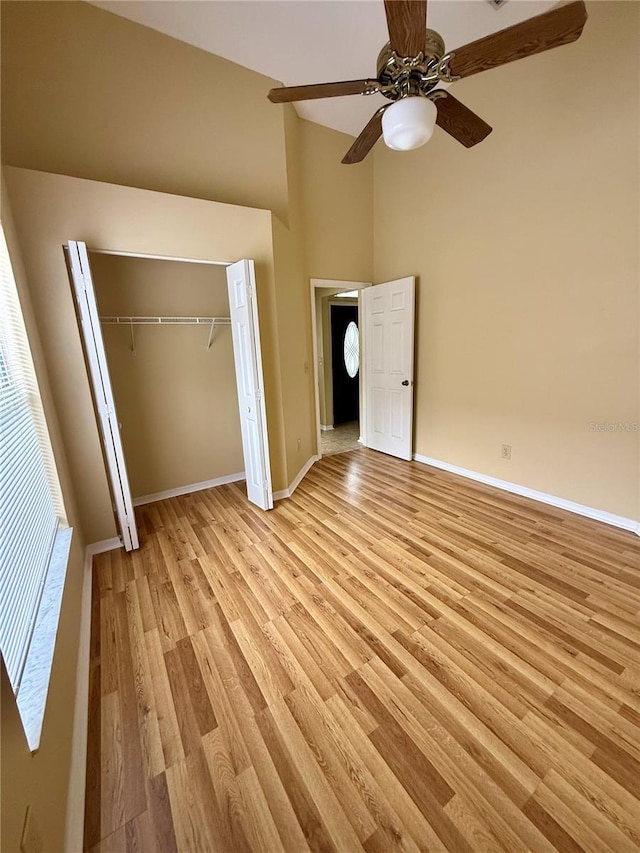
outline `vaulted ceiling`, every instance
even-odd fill
[[[382,0],[95,0],[94,5],[152,28],[289,85],[356,79],[375,75],[377,54],[388,38]],[[428,26],[441,34],[449,50],[547,11],[558,3],[547,0],[509,0],[498,9],[485,0],[428,0]],[[315,122],[356,136],[378,106],[387,102],[378,94],[302,102],[295,105],[299,115]],[[212,103],[225,96],[224,91],[211,91]]]

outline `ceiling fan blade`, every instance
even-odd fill
[[[384,0],[384,3],[391,48],[401,57],[413,57],[425,49],[426,35],[426,0]]]
[[[362,80],[346,81],[298,86],[273,88],[268,92],[268,99],[274,103],[282,103],[359,94],[373,93],[378,90],[377,80],[363,79]]]
[[[370,120],[355,141],[342,160],[342,164],[352,164],[360,162],[365,158],[382,134],[382,115],[389,105],[385,105],[375,112]]]
[[[465,77],[577,40],[581,34],[587,18],[587,13],[583,0],[576,1],[556,8],[548,12],[485,37],[453,51],[448,65],[452,77]]]
[[[482,141],[492,132],[492,128],[478,116],[447,91],[445,95],[434,100],[437,111],[436,124],[467,148],[472,147]]]

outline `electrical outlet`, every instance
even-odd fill
[[[511,458],[511,451],[512,449],[510,445],[504,444],[501,447],[501,458],[510,460]]]
[[[32,809],[28,806],[26,812],[24,826],[20,848],[21,853],[43,853],[44,849],[44,845],[42,835],[39,827],[34,817]]]

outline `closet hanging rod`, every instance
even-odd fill
[[[231,320],[230,317],[195,317],[173,316],[105,316],[100,318],[101,323],[106,324],[131,325],[201,325],[222,324],[230,324]]]

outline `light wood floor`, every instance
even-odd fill
[[[321,460],[291,498],[265,514],[249,505],[237,484],[139,508],[142,548],[128,557],[117,551],[95,559],[85,845],[93,851],[187,851],[227,853],[246,851],[430,851],[636,851],[640,849],[640,539],[631,534],[459,479],[415,463],[402,463],[364,449]]]

